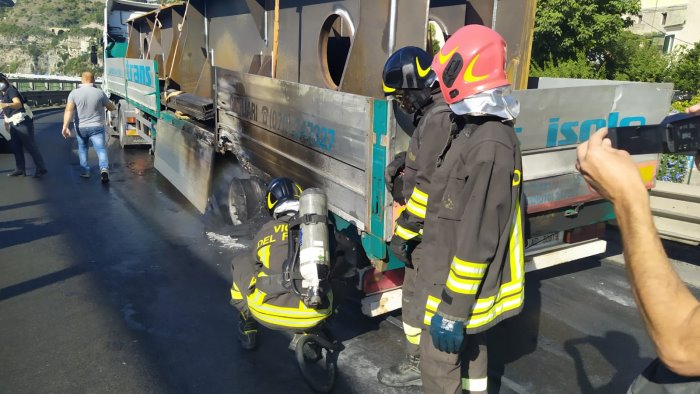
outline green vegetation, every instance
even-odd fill
[[[35,0],[18,2],[16,6],[11,8],[0,8],[0,47],[14,55],[0,59],[0,70],[7,72],[15,72],[26,69],[29,61],[41,72],[55,72],[66,75],[77,75],[86,69],[101,73],[100,69],[94,66],[90,61],[90,53],[82,53],[71,57],[67,48],[72,47],[71,53],[75,53],[77,44],[86,40],[99,51],[99,46],[101,41],[104,7],[104,0]],[[59,34],[54,34],[50,29],[60,29]],[[18,54],[22,52],[28,57],[22,59]],[[60,60],[56,62],[56,49]]]
[[[700,91],[700,43],[690,50],[680,46],[670,54],[664,54],[658,36],[638,36],[626,30],[632,22],[628,16],[640,13],[640,0],[538,0],[531,69],[531,76],[544,76],[658,82],[673,82],[676,89],[694,94]]]
[[[33,27],[39,28],[44,30],[53,27],[74,28],[87,25],[91,23],[103,24],[104,1],[100,0],[83,0],[79,1],[71,0],[33,0],[29,1],[19,1],[14,7],[8,8],[0,8],[0,17],[5,18],[3,22],[17,26],[22,27],[22,30]]]

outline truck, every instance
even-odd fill
[[[164,5],[132,0],[107,0],[105,12],[104,88],[119,109],[108,121],[123,146],[146,145],[153,151],[155,168],[201,212],[213,211],[235,225],[252,219],[260,213],[266,179],[286,175],[306,187],[320,187],[326,194],[336,230],[346,238],[347,258],[354,263],[364,314],[375,316],[400,308],[403,265],[387,249],[400,208],[392,200],[384,184],[384,170],[395,154],[406,149],[414,126],[392,100],[386,100],[380,87],[383,63],[393,51],[407,45],[422,47],[434,55],[449,34],[465,24],[479,23],[497,30],[508,42],[507,72],[522,109],[515,126],[523,154],[524,190],[527,202],[526,231],[526,271],[541,269],[604,252],[607,244],[601,238],[606,222],[614,218],[612,206],[593,191],[575,169],[575,147],[598,128],[659,123],[667,113],[673,93],[672,84],[660,84],[528,77],[536,1],[532,0],[312,0],[192,0]],[[657,155],[635,156],[644,181],[652,188],[656,172]]]

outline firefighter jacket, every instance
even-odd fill
[[[422,110],[423,114],[413,134],[408,147],[405,162],[403,192],[407,202],[406,208],[397,220],[395,235],[407,240],[418,240],[423,228],[428,198],[428,194],[424,191],[429,183],[436,166],[437,159],[450,137],[451,122],[450,117],[451,112],[439,90],[432,96],[433,102]]]
[[[424,230],[419,278],[429,290],[425,298],[426,304],[425,324],[429,325],[432,317],[436,311],[446,318],[465,322],[466,333],[483,332],[505,318],[515,315],[522,309],[524,298],[523,215],[521,204],[522,161],[517,139],[511,123],[503,123],[494,117],[460,117],[463,123],[458,127],[460,131],[438,160],[437,167],[427,190],[430,196]]]
[[[256,235],[255,259],[256,263],[256,270],[250,279],[249,288],[245,296],[249,310],[255,319],[267,326],[273,328],[290,329],[303,331],[315,326],[331,315],[332,311],[330,291],[322,307],[317,309],[313,309],[306,306],[298,295],[284,289],[280,290],[280,285],[274,280],[268,280],[272,277],[280,277],[283,271],[283,265],[289,253],[288,230],[288,224],[293,217],[286,216],[276,220],[272,220],[265,224]],[[245,297],[240,291],[236,294],[235,283],[232,292],[233,299]]]

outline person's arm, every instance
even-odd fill
[[[116,106],[114,104],[104,92],[103,91],[102,103],[108,111],[112,111],[116,110]]]
[[[20,99],[20,98],[15,96],[11,98],[12,102],[10,103],[0,103],[0,109],[4,110],[4,109],[8,108],[13,109],[19,109],[23,107],[23,105]]]
[[[71,136],[69,125],[73,118],[73,113],[75,109],[75,103],[69,100],[67,103],[64,113],[63,121],[62,134],[65,139]]]
[[[647,329],[663,363],[677,374],[688,376],[700,376],[700,303],[690,292],[675,272],[666,255],[653,222],[648,195],[636,165],[627,152],[612,148],[610,140],[606,138],[607,129],[602,129],[591,136],[589,141],[579,146],[577,167],[588,183],[602,195],[613,203],[622,239],[626,264],[635,297]]]

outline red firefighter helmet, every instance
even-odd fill
[[[442,48],[433,59],[432,68],[437,74],[443,96],[448,104],[453,104],[478,93],[510,84],[505,73],[506,43],[502,36],[490,28],[480,25],[472,24],[460,28],[447,40]]]

